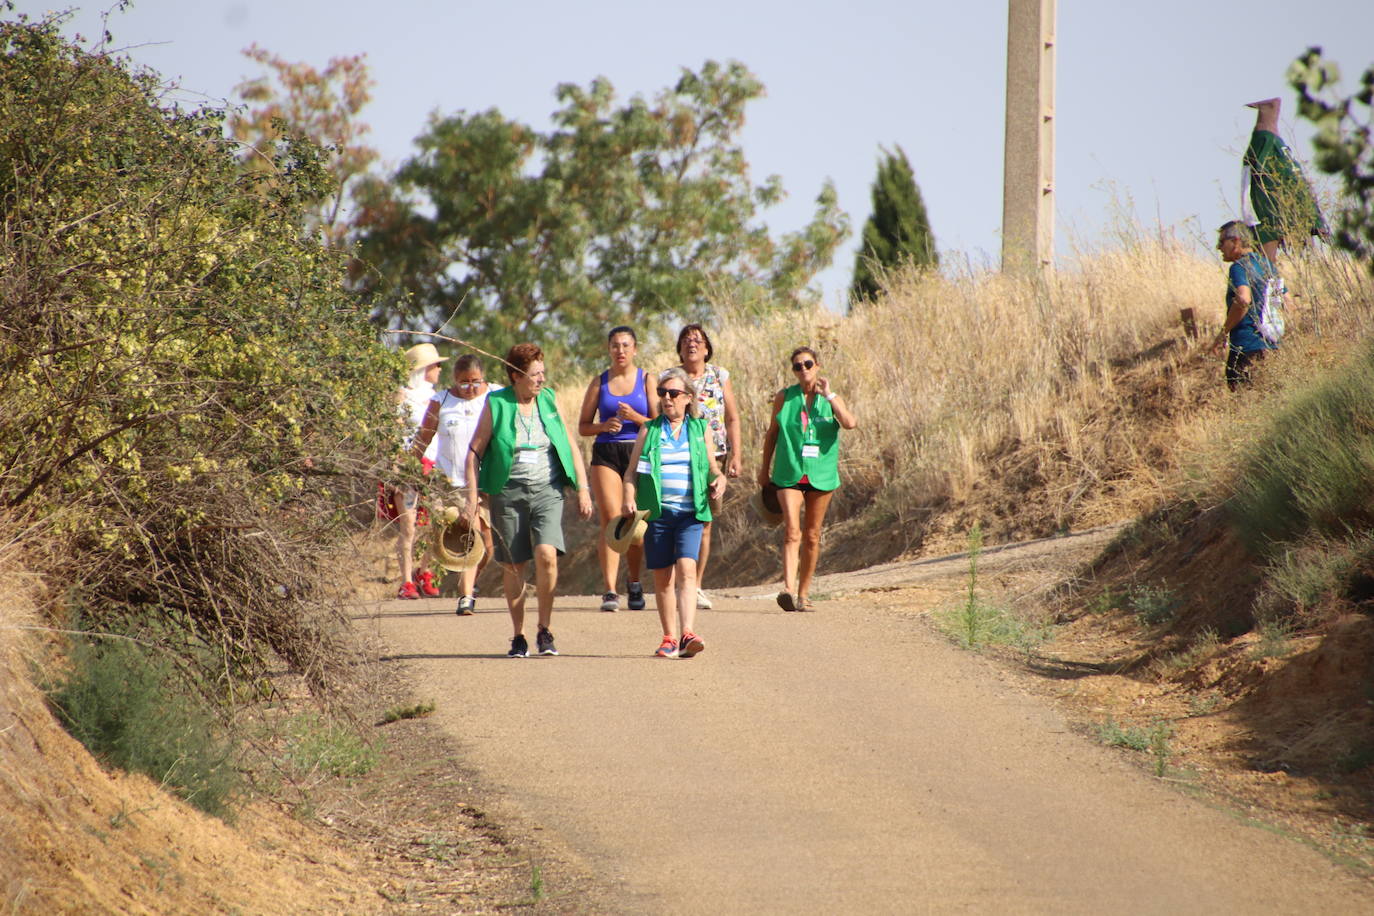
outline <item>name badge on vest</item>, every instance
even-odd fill
[[[810,459],[819,458],[820,454],[820,450],[819,445],[813,444],[804,444],[801,448],[801,456],[803,459],[812,458]]]
[[[648,460],[642,459],[638,463],[636,471],[639,474],[651,474],[652,472],[651,464]]]
[[[517,454],[517,462],[522,465],[533,465],[538,463],[538,459],[542,450],[532,449],[521,449]]]

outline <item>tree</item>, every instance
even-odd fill
[[[1311,47],[1289,67],[1288,80],[1299,96],[1299,115],[1316,125],[1317,131],[1313,141],[1316,152],[1315,164],[1321,171],[1340,177],[1344,197],[1336,215],[1334,241],[1337,246],[1363,259],[1374,273],[1374,134],[1371,127],[1371,109],[1374,102],[1374,65],[1366,69],[1361,79],[1361,88],[1353,96],[1342,98],[1333,94],[1340,77],[1338,65],[1323,58],[1321,48]],[[1363,107],[1363,114],[1357,114],[1356,105]]]
[[[0,342],[0,511],[38,532],[30,539],[60,614],[79,614],[83,624],[198,647],[178,663],[208,665],[219,696],[231,696],[240,675],[260,673],[275,655],[318,679],[340,631],[325,589],[335,574],[326,549],[352,501],[351,479],[375,474],[394,428],[390,398],[402,367],[379,343],[364,311],[341,289],[345,258],[302,232],[313,206],[330,183],[318,148],[289,138],[267,150],[271,170],[245,170],[217,108],[188,110],[166,102],[160,76],[62,38],[60,16],[0,23]]]
[[[326,168],[333,179],[333,186],[323,190],[317,209],[312,213],[307,228],[321,231],[327,243],[336,247],[344,242],[350,229],[343,213],[354,185],[379,158],[378,152],[360,141],[371,129],[357,117],[371,99],[372,81],[363,55],[332,58],[322,72],[305,63],[291,63],[254,45],[242,53],[268,69],[270,74],[238,84],[236,92],[253,107],[228,118],[231,135],[247,144],[243,160],[252,168],[269,171],[274,167],[274,148],[288,135],[305,138],[326,151]]]
[[[684,69],[677,83],[650,102],[638,96],[618,107],[611,83],[599,78],[587,86],[559,85],[552,129],[544,134],[493,111],[434,118],[418,141],[419,153],[402,165],[391,183],[371,181],[359,195],[360,257],[353,276],[381,323],[429,330],[450,323],[453,333],[499,351],[519,338],[572,355],[616,324],[708,317],[707,289],[720,284],[779,304],[814,299],[808,283],[828,263],[848,227],[829,182],[820,192],[814,217],[806,229],[775,240],[755,215],[785,195],[776,175],[754,186],[737,140],[747,103],[763,94],[763,86],[743,65],[707,63],[698,73]]]
[[[920,268],[938,266],[938,254],[922,197],[906,154],[899,145],[895,154],[884,150],[872,189],[872,212],[863,229],[861,247],[857,253],[851,290],[851,301],[874,298],[881,290],[880,279],[885,272],[910,264]]]

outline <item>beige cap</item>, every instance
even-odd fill
[[[441,357],[433,344],[427,342],[418,344],[405,351],[409,371],[411,372],[446,361],[448,357]]]

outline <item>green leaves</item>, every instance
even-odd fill
[[[909,264],[919,268],[937,266],[938,255],[923,201],[906,154],[899,146],[896,153],[885,152],[872,188],[872,212],[863,230],[862,245],[856,258],[851,294],[853,300],[871,299],[881,291],[883,276],[886,272]]]
[[[1288,68],[1287,80],[1298,94],[1299,115],[1317,126],[1314,142],[1316,168],[1340,178],[1343,197],[1336,215],[1334,241],[1337,246],[1367,261],[1374,272],[1374,190],[1374,135],[1371,131],[1371,104],[1374,100],[1374,66],[1369,67],[1361,77],[1360,89],[1348,97],[1341,97],[1335,89],[1341,77],[1338,65],[1323,58],[1320,47],[1311,47]]]
[[[532,339],[557,355],[578,357],[615,323],[651,324],[709,316],[706,292],[713,284],[756,288],[776,304],[811,299],[807,284],[829,261],[848,227],[828,184],[818,199],[815,217],[803,230],[775,241],[756,214],[784,196],[776,175],[755,186],[736,138],[748,103],[762,94],[763,86],[742,64],[709,62],[698,72],[684,70],[676,85],[650,101],[638,96],[619,106],[609,81],[558,85],[551,131],[542,134],[492,111],[436,117],[417,142],[420,152],[401,167],[390,185],[373,181],[360,196],[360,251],[352,276],[382,323],[428,329],[447,324],[451,333],[499,351],[516,339]]]

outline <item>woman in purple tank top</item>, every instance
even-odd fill
[[[603,611],[619,610],[617,584],[620,555],[605,542],[604,531],[609,520],[622,515],[623,479],[640,426],[658,415],[658,402],[649,397],[649,378],[634,363],[637,350],[637,337],[631,328],[619,325],[608,333],[609,368],[592,379],[587,389],[579,417],[579,434],[586,437],[595,436],[590,471],[591,485],[599,513],[603,534],[597,545],[605,590],[601,607]],[[628,605],[631,610],[642,610],[645,605],[642,586],[639,580],[643,546],[635,545],[626,552]]]

